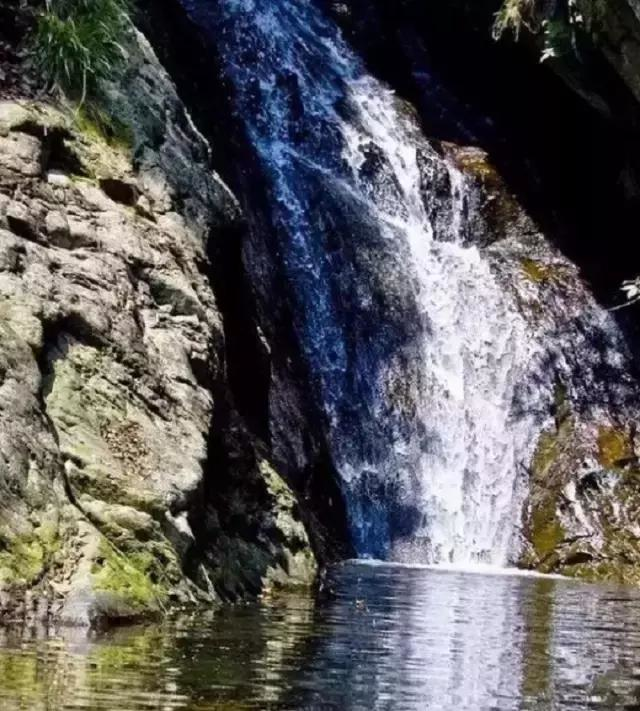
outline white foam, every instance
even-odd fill
[[[434,572],[457,573],[488,576],[519,577],[552,579],[571,580],[565,576],[554,574],[548,574],[512,567],[504,567],[488,564],[441,564],[409,563],[363,558],[346,560],[347,564],[359,565],[377,568],[397,568],[411,570],[429,570]]]

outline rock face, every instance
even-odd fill
[[[636,431],[640,394],[637,369],[629,346],[614,319],[597,304],[574,264],[555,248],[523,208],[484,152],[474,147],[448,147],[476,195],[476,206],[469,205],[471,216],[477,211],[468,234],[493,264],[505,289],[513,293],[526,323],[530,341],[543,345],[533,383],[522,380],[521,398],[512,415],[531,407],[533,400],[545,392],[552,396],[540,398],[540,434],[536,436],[525,470],[527,494],[523,502],[519,559],[514,560],[518,565],[547,573],[556,572],[585,579],[632,583],[640,582],[637,518],[638,508],[637,484],[640,449]]]
[[[273,584],[308,584],[315,574],[315,561],[294,495],[267,460],[265,449],[235,413],[227,376],[224,328],[212,289],[211,242],[231,239],[241,214],[233,196],[211,168],[208,144],[194,127],[173,86],[144,38],[131,30],[125,76],[104,88],[103,105],[108,118],[36,101],[0,102],[0,487],[0,613],[4,618],[53,616],[69,623],[92,624],[103,618],[128,618],[164,610],[169,602],[210,601],[259,592]]]
[[[234,240],[226,240],[215,246],[220,275],[216,277],[219,306],[225,316],[228,377],[234,393],[234,404],[251,430],[267,443],[270,461],[291,485],[301,500],[304,519],[311,534],[314,549],[323,562],[347,558],[353,555],[347,527],[343,496],[324,436],[326,414],[311,395],[310,373],[302,355],[294,324],[301,309],[292,299],[287,274],[283,268],[281,249],[274,236],[271,216],[263,194],[265,181],[230,100],[234,90],[222,79],[220,49],[216,32],[210,30],[206,17],[210,8],[207,3],[183,3],[178,0],[165,0],[161,3],[144,3],[141,26],[174,79],[197,124],[218,152],[224,177],[240,200],[245,220]],[[227,519],[225,526],[233,525],[233,519]]]
[[[124,76],[103,88],[99,112],[34,99],[34,85],[21,82],[21,56],[15,55],[0,79],[7,100],[0,104],[0,486],[0,618],[49,617],[76,625],[161,612],[171,603],[210,602],[266,593],[274,586],[310,583],[316,571],[315,551],[324,559],[346,539],[344,510],[327,441],[327,413],[312,395],[314,381],[293,324],[302,307],[287,288],[282,254],[257,182],[264,179],[215,92],[215,52],[173,0],[148,6],[148,34],[208,138],[201,136],[146,39],[132,30]],[[454,172],[424,173],[424,190],[436,231],[446,234],[454,195],[458,230],[490,266],[491,276],[518,307],[533,342],[546,344],[535,382],[522,387],[522,407],[535,409],[525,396],[535,391],[538,440],[527,443],[532,455],[519,479],[527,479],[530,493],[522,511],[521,565],[547,572],[638,582],[637,489],[639,445],[636,430],[638,391],[628,346],[613,318],[599,307],[572,260],[552,243],[554,234],[538,223],[478,140],[497,131],[486,117],[469,122],[470,110],[436,81],[426,85],[420,34],[401,28],[389,46],[386,34],[399,29],[372,12],[370,2],[332,3],[336,15],[382,57],[395,56],[392,80],[409,96],[427,95],[431,164],[456,165]],[[352,257],[354,275],[334,273],[343,291],[351,276],[361,277],[366,289],[340,292],[339,304],[365,302],[373,315],[358,339],[352,322],[345,325],[356,347],[369,332],[387,324],[401,332],[417,318],[398,306],[410,300],[403,256],[386,241],[375,242],[365,222]],[[317,183],[314,204],[328,225],[326,251],[332,265],[346,249],[337,237],[355,225],[351,210],[336,210],[325,184]],[[416,419],[406,396],[406,374],[420,371],[416,352],[407,349],[387,383],[390,400],[411,427]],[[370,370],[339,391],[353,396],[345,410],[345,452],[362,445],[357,433]],[[244,202],[242,208],[211,166],[210,147],[219,136],[233,144],[227,160],[242,158],[228,173]],[[627,70],[634,62],[634,43],[615,39],[608,59],[636,94]],[[373,151],[364,166],[373,178],[385,168]],[[0,43],[0,63],[6,61],[10,41]],[[621,12],[631,10],[627,0],[615,0]],[[633,169],[623,186],[633,194]],[[400,39],[403,52],[386,52]],[[12,16],[0,0],[0,18]],[[318,305],[310,289],[309,314]],[[579,94],[597,95],[580,84]]]
[[[640,578],[638,515],[639,445],[636,432],[640,403],[636,389],[615,388],[608,393],[582,387],[571,395],[559,384],[555,397],[554,421],[539,438],[531,466],[530,492],[523,530],[528,545],[521,562],[524,566],[586,578],[639,584]],[[591,135],[610,147],[612,177],[608,178],[613,188],[609,198],[604,190],[593,190],[599,196],[607,216],[604,224],[625,235],[624,224],[635,224],[638,207],[640,164],[637,151],[640,90],[640,5],[634,0],[613,0],[604,4],[581,0],[574,4],[580,19],[569,24],[566,2],[529,3],[529,21],[519,40],[535,62],[545,49],[552,51],[539,72],[553,71],[588,108],[604,120]],[[640,268],[634,247],[609,247],[600,236],[597,246],[607,266],[591,273],[615,272],[618,251],[625,253],[626,269],[620,273],[630,279]],[[473,7],[461,2],[457,9],[486,27],[496,4],[490,2]],[[623,382],[614,375],[616,359],[605,357],[600,368],[610,382]],[[533,281],[547,282],[547,294],[565,280],[532,273]],[[544,22],[565,39],[554,46]],[[580,325],[574,337],[577,351],[587,335]],[[543,314],[559,305],[543,301],[539,308]],[[603,354],[606,346],[600,339],[592,344]],[[614,226],[617,213],[626,215],[620,227]],[[631,363],[625,366],[631,378],[638,369]],[[620,143],[611,143],[610,132],[620,135]],[[627,234],[620,240],[633,244],[633,238]],[[597,160],[592,161],[590,171],[597,172]],[[602,236],[607,234],[606,227],[599,229]]]
[[[602,38],[601,48],[604,55],[632,92],[636,100],[640,102],[640,29],[640,4],[635,0],[617,0],[607,4],[602,19],[603,25],[599,33]]]

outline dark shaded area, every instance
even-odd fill
[[[588,78],[594,105],[577,95],[548,65],[538,63],[536,50],[506,39],[496,43],[491,36],[492,19],[500,0],[437,2],[433,0],[404,0],[392,3],[381,0],[350,0],[344,3],[327,3],[351,40],[373,71],[419,109],[426,134],[442,141],[480,145],[542,229],[569,258],[577,264],[603,304],[609,306],[620,299],[619,283],[640,273],[640,240],[636,237],[640,216],[640,108],[614,71],[588,46],[581,49],[579,71]],[[608,107],[609,115],[596,111],[596,102]]]
[[[117,179],[111,178],[104,178],[99,180],[100,187],[107,196],[114,201],[131,207],[135,205],[139,196],[137,188],[134,184]]]
[[[35,92],[35,80],[25,71],[24,60],[25,55],[24,42],[27,34],[33,25],[33,13],[31,9],[34,2],[20,2],[16,0],[0,0],[0,99],[18,99],[31,98]]]

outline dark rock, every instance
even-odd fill
[[[102,178],[99,182],[101,188],[107,196],[116,202],[129,206],[134,206],[138,200],[139,194],[136,185],[112,178]]]

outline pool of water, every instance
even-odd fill
[[[70,630],[15,630],[0,632],[0,710],[55,711],[67,709],[135,711],[147,709],[208,711],[222,709],[411,709],[438,711],[640,709],[640,591],[629,588],[589,585],[562,579],[348,563],[331,570],[319,595],[285,595],[264,604],[229,608],[158,624],[94,634]]]

